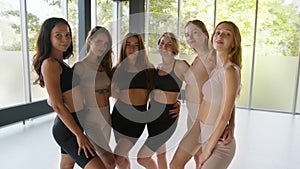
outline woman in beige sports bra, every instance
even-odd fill
[[[80,86],[84,92],[85,96],[85,111],[79,114],[78,115],[79,120],[86,133],[90,140],[94,145],[98,154],[105,165],[107,169],[114,169],[116,165],[113,153],[109,145],[111,133],[111,129],[110,106],[109,102],[112,73],[112,39],[109,32],[106,28],[99,26],[95,26],[89,33],[86,39],[86,48],[87,54],[83,59],[75,64],[75,71],[80,77]]]
[[[171,168],[184,168],[185,165],[190,159],[193,155],[196,164],[196,168],[200,167],[199,166],[199,156],[201,153],[201,143],[199,142],[200,130],[200,125],[199,118],[196,117],[199,113],[200,105],[203,99],[202,88],[203,84],[208,80],[210,75],[212,71],[216,65],[216,59],[209,48],[208,44],[209,38],[208,32],[205,25],[202,21],[198,20],[190,20],[185,26],[185,34],[186,40],[189,45],[197,54],[197,55],[191,65],[189,71],[185,74],[186,82],[186,86],[185,90],[186,96],[186,102],[188,110],[188,115],[187,126],[188,130],[186,134],[182,140],[170,164]],[[221,138],[222,144],[226,144],[230,143],[233,138],[234,120],[234,113],[232,113],[232,118],[231,118],[224,134]]]
[[[218,24],[215,29],[211,41],[217,57],[217,65],[208,81],[206,81],[202,88],[203,94],[203,100],[201,104],[200,111],[201,138],[200,140],[202,144],[202,152],[199,158],[200,168],[203,169],[226,169],[234,157],[236,144],[234,138],[228,145],[218,144],[220,138],[224,132],[235,106],[235,101],[238,95],[240,89],[241,75],[240,73],[242,56],[241,37],[238,27],[232,21],[223,21]]]

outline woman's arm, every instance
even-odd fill
[[[232,111],[231,116],[231,117],[228,124],[227,125],[222,136],[219,141],[220,144],[226,145],[230,144],[234,137],[235,120],[235,105]]]
[[[49,97],[50,98],[52,107],[59,117],[72,133],[76,136],[79,147],[78,152],[79,155],[81,151],[81,149],[83,149],[86,156],[88,157],[88,150],[94,157],[94,148],[87,138],[84,136],[83,131],[77,124],[73,118],[70,112],[67,108],[64,103],[64,99],[61,91],[60,84],[60,76],[62,69],[57,61],[54,60],[50,58],[46,60],[45,60],[42,65],[42,72],[45,83],[45,86],[48,93]]]
[[[239,88],[240,82],[240,78],[239,74],[234,67],[230,67],[225,70],[224,84],[223,86],[223,90],[224,88],[221,109],[221,111],[218,119],[216,123],[216,127],[209,139],[200,156],[200,164],[202,164],[208,159],[212,152],[218,142],[219,139],[222,135],[226,126],[227,126],[229,120],[230,120],[233,109],[234,109],[235,101]]]

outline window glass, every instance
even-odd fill
[[[300,114],[300,84],[299,82],[298,89],[298,94],[297,99],[296,112]],[[300,77],[299,76],[299,78],[300,78]]]
[[[23,60],[22,55],[21,48],[20,19],[20,4],[9,0],[1,0],[0,3],[0,61],[0,76],[1,80],[0,87],[0,108],[26,103],[25,102],[24,80],[23,71]]]
[[[237,106],[242,107],[248,107],[249,103],[250,88],[251,70],[253,50],[254,35],[255,17],[255,5],[256,7],[255,1],[249,1],[237,0],[235,1],[217,1],[216,18],[216,26],[220,22],[226,20],[234,22],[239,28],[242,38],[242,66],[241,73],[242,77],[241,82],[241,89],[239,97],[237,100]],[[259,15],[262,16],[264,15]]]
[[[255,59],[253,94],[252,108],[286,111],[292,112],[293,102],[295,91],[296,77],[298,69],[298,59],[300,31],[299,32],[300,18],[299,16],[300,12],[299,4],[283,0],[270,0],[266,1],[260,1],[259,5],[258,16],[257,41]]]

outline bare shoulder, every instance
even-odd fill
[[[84,74],[84,63],[85,65],[84,61],[79,61],[75,63],[73,67],[75,72],[80,76]]]
[[[43,76],[51,76],[61,74],[62,70],[62,69],[59,63],[56,59],[52,58],[48,58],[44,60],[41,66],[41,69]]]
[[[175,67],[176,65],[175,70],[176,74],[182,74],[186,73],[190,66],[186,60],[177,60],[176,64]]]
[[[227,80],[230,80],[235,82],[239,82],[240,80],[240,68],[238,66],[234,65],[230,66],[227,66],[225,69],[225,76]]]

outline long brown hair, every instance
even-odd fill
[[[231,50],[230,54],[232,57],[231,61],[240,67],[241,70],[242,66],[242,54],[241,39],[241,35],[239,29],[233,22],[229,21],[221,21],[216,27],[214,31],[212,36],[214,36],[219,25],[224,24],[222,23],[228,24],[233,28],[233,32],[234,46]],[[213,38],[211,38],[211,44],[213,44]]]
[[[154,66],[153,65],[150,61],[147,54],[145,44],[143,39],[141,35],[136,33],[130,33],[126,34],[124,39],[123,39],[120,50],[120,54],[118,59],[118,63],[116,65],[113,69],[114,74],[114,78],[119,79],[121,72],[126,71],[127,60],[126,49],[126,44],[129,38],[132,37],[136,37],[138,40],[138,50],[139,50],[135,65],[139,70],[140,71],[141,71],[145,70],[146,72],[147,79],[149,80],[148,84],[148,88],[151,90],[153,87],[154,86],[153,81]],[[118,81],[115,82],[118,83]]]
[[[45,85],[41,74],[41,68],[42,62],[46,59],[50,57],[51,49],[52,51],[51,38],[51,32],[52,30],[57,24],[62,23],[67,25],[69,29],[70,33],[70,37],[72,38],[72,34],[70,26],[66,20],[62,18],[59,18],[53,17],[46,20],[45,20],[41,27],[36,44],[36,53],[33,58],[33,66],[38,76],[36,80],[35,79],[34,84],[39,84],[42,88]],[[71,38],[71,43],[67,50],[68,51],[63,52],[63,59],[67,59],[73,55],[73,45],[72,40]]]
[[[107,73],[110,78],[112,78],[112,54],[113,56],[112,47],[112,38],[110,32],[104,27],[100,26],[96,26],[91,30],[90,30],[86,39],[86,51],[89,52],[90,48],[88,41],[93,39],[94,38],[99,34],[101,33],[105,34],[108,38],[107,50],[106,50],[102,56],[98,56],[99,67],[102,67],[106,73]]]

